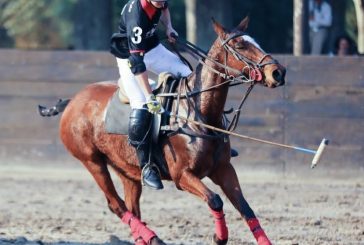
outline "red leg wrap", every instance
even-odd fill
[[[146,223],[142,223],[138,218],[134,216],[131,212],[127,211],[122,218],[122,222],[127,224],[130,226],[133,237],[135,240],[137,245],[142,245],[146,244],[154,237],[157,235],[144,224]],[[142,243],[140,240],[141,237],[144,243]]]
[[[253,219],[249,219],[247,222],[249,227],[255,238],[258,244],[259,245],[272,245],[270,241],[266,235],[264,231],[261,227],[259,222],[258,219],[254,218]]]
[[[228,228],[227,228],[223,210],[219,211],[215,211],[211,209],[210,210],[215,220],[215,233],[218,239],[222,241],[228,239]]]

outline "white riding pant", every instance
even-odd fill
[[[310,37],[311,51],[311,55],[321,55],[327,38],[328,36],[328,28],[322,28],[316,31],[310,30],[309,37]]]
[[[144,58],[144,62],[147,70],[157,74],[164,72],[169,72],[176,76],[180,76],[185,77],[191,74],[192,71],[179,59],[179,57],[160,44],[159,45],[145,54]],[[139,84],[131,70],[128,63],[128,59],[123,59],[117,58],[116,57],[120,75],[120,79],[118,81],[118,85],[123,88],[130,101],[130,104],[133,109],[140,109],[144,106],[147,101],[145,96]]]

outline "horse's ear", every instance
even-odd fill
[[[250,21],[249,16],[248,16],[244,18],[236,28],[236,29],[240,31],[245,32],[248,27],[249,21],[249,19]]]
[[[226,35],[226,31],[224,27],[213,18],[212,19],[214,29],[218,36],[223,37]]]

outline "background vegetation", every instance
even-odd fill
[[[111,34],[116,31],[120,11],[127,0],[0,0],[0,48],[42,49],[72,49],[95,50],[107,50]],[[196,9],[196,17],[197,21],[209,23],[211,17],[215,17],[219,21],[231,28],[238,23],[247,14],[251,17],[249,32],[268,52],[279,53],[292,53],[293,47],[293,0],[226,0],[219,2],[215,0],[199,0],[198,4],[209,6],[203,10]],[[355,40],[357,40],[355,9],[351,0],[330,0],[334,10],[335,25],[332,29],[330,40],[327,51],[331,48],[334,39],[337,35],[346,32]],[[191,0],[170,0],[170,7],[175,28],[183,38],[187,38],[186,2]],[[203,48],[207,49],[212,40],[212,29],[206,25],[202,27],[198,26],[196,32],[199,37],[195,42]]]

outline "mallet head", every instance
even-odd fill
[[[311,168],[314,168],[317,164],[318,163],[325,148],[329,143],[329,140],[328,140],[324,138],[321,142],[321,143],[318,148],[312,162]]]

